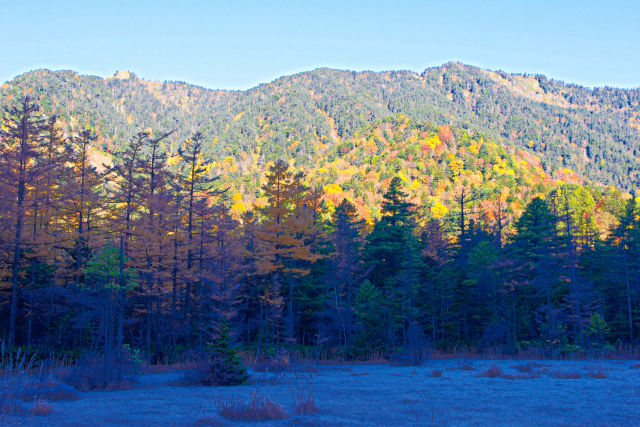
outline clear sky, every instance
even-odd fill
[[[46,0],[0,0],[0,83],[9,80],[19,74],[38,68],[71,69],[83,74],[108,76],[119,70],[129,70],[148,80],[180,80],[211,88],[245,89],[281,76],[320,67],[373,71],[403,69],[421,72],[426,68],[450,61],[457,61],[495,70],[524,73],[540,73],[557,79],[589,86],[640,87],[640,0],[473,1],[347,1],[274,1],[228,1]]]

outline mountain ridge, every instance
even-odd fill
[[[450,61],[442,66],[427,68],[421,74],[406,70],[381,72],[337,70],[326,67],[281,77],[244,91],[210,89],[182,82],[156,82],[142,79],[131,71],[122,71],[110,77],[85,76],[73,71],[38,70],[24,74],[4,84],[0,90],[0,104],[6,104],[13,96],[30,88],[43,103],[45,112],[60,114],[69,133],[80,127],[92,127],[98,130],[103,150],[111,151],[123,144],[139,129],[181,127],[178,139],[183,139],[196,129],[205,129],[213,136],[208,153],[217,159],[259,149],[266,160],[295,157],[301,165],[310,164],[319,157],[323,146],[340,143],[377,120],[396,114],[403,114],[419,122],[447,125],[483,133],[501,143],[527,149],[540,156],[547,171],[569,168],[592,180],[628,189],[635,187],[640,169],[640,89],[588,88],[547,78],[542,75],[514,74],[489,70]],[[299,141],[292,153],[286,148]]]
[[[592,86],[548,76],[542,73],[514,72],[497,69],[485,68],[455,60],[451,60],[439,65],[427,67],[422,72],[408,69],[370,70],[352,70],[344,68],[335,68],[328,66],[320,66],[307,70],[282,75],[270,81],[260,82],[245,89],[232,89],[206,86],[202,84],[192,83],[185,80],[168,79],[160,80],[148,79],[139,75],[136,71],[126,69],[114,71],[112,75],[103,76],[90,73],[84,73],[71,69],[38,68],[21,73],[2,83],[8,83],[23,76],[39,72],[59,73],[66,72],[74,73],[81,77],[93,77],[107,80],[117,78],[125,81],[129,76],[117,76],[121,73],[127,73],[142,81],[161,83],[179,83],[212,91],[229,92],[245,92],[266,85],[272,84],[281,79],[323,70],[339,72],[362,74],[371,73],[375,74],[396,73],[407,73],[422,77],[430,70],[458,66],[498,74],[504,74],[516,77],[541,77],[566,86],[580,88],[592,91],[600,89],[612,89],[631,92],[640,90],[640,85],[632,87],[624,87],[608,84],[597,86]]]

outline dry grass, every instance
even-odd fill
[[[228,425],[228,423],[224,421],[224,420],[217,416],[206,416],[198,419],[198,420],[192,425],[197,427],[206,426],[212,426],[216,427],[220,426],[224,426]]]
[[[591,378],[600,379],[604,379],[608,378],[608,373],[603,367],[599,366],[592,366],[587,368],[586,375]]]
[[[41,399],[37,399],[34,405],[31,409],[31,414],[38,416],[44,416],[49,415],[53,413],[53,408],[47,400]]]
[[[258,376],[254,376],[250,379],[249,384],[262,385],[277,385],[286,384],[289,382],[285,373],[278,373],[278,374]]]
[[[577,379],[582,378],[581,374],[578,371],[562,369],[560,370],[550,371],[549,370],[548,375],[554,378],[561,379]]]
[[[81,397],[76,390],[71,387],[57,384],[59,385],[56,385],[44,388],[38,387],[23,389],[16,395],[16,397],[26,402],[35,401],[42,399],[50,402],[57,401],[69,401],[80,400]]]
[[[474,367],[469,364],[462,364],[458,369],[465,371],[473,371],[474,369]]]
[[[267,395],[259,396],[255,390],[250,395],[249,401],[245,401],[238,396],[235,399],[228,397],[219,396],[216,403],[217,410],[222,417],[232,420],[239,421],[256,421],[260,422],[287,418],[289,416],[280,405],[270,400]]]
[[[534,372],[529,372],[531,373],[523,372],[525,373],[511,374],[505,374],[501,375],[501,379],[502,378],[510,380],[518,380],[533,379],[541,377],[538,373]]]
[[[443,371],[439,369],[435,369],[433,370],[432,370],[429,376],[435,378],[443,377],[442,376]]]
[[[637,364],[630,365],[630,367],[628,368],[633,369],[640,369],[640,363],[635,363]]]
[[[617,360],[640,360],[640,345],[620,344],[614,350],[594,351],[581,351],[566,355],[567,354],[554,355],[543,348],[535,347],[531,347],[519,350],[515,353],[506,351],[500,347],[491,347],[481,348],[475,347],[453,348],[445,350],[433,350],[431,354],[431,359],[473,359],[496,360],[587,360],[592,359]]]
[[[175,372],[178,370],[178,364],[174,365],[162,364],[150,364],[144,361],[140,366],[140,373],[143,374],[168,373]]]
[[[36,362],[36,355],[34,354],[29,358],[19,348],[15,354],[6,352],[3,344],[0,351],[0,415],[9,416],[30,413],[37,415],[47,415],[51,410],[49,402],[65,400],[79,400],[80,396],[75,388],[59,383],[57,376],[61,363],[49,359]],[[36,402],[28,408],[23,406],[22,402]]]
[[[482,377],[493,378],[501,377],[503,374],[503,370],[499,367],[494,365],[484,372],[478,375],[478,377]]]
[[[295,373],[295,383],[291,389],[296,415],[305,415],[318,412],[313,394],[313,383],[314,377],[311,373],[307,375]]]
[[[536,369],[541,367],[543,366],[538,363],[534,362],[527,362],[529,363],[519,364],[511,367],[521,373],[531,373]]]
[[[272,358],[268,359],[263,359],[256,362],[253,366],[253,370],[257,372],[281,372],[289,370],[291,366],[289,355],[284,352],[282,352]]]
[[[2,420],[11,417],[21,415],[26,413],[26,410],[24,406],[14,398],[2,395],[0,395],[0,426]]]
[[[13,352],[6,352],[4,341],[0,345],[0,382],[4,385],[11,388],[23,389],[32,385],[32,383],[47,382],[50,380],[48,370],[45,370],[45,364],[41,363],[38,375],[33,375],[36,359],[36,353],[27,359],[27,355],[19,348],[14,356]]]

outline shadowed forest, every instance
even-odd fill
[[[408,353],[414,355],[424,350],[491,349],[505,354],[534,349],[548,358],[611,352],[636,345],[639,328],[640,218],[635,198],[603,187],[557,182],[518,195],[518,188],[487,194],[468,180],[456,179],[465,165],[446,164],[455,184],[452,209],[419,206],[409,194],[411,181],[398,174],[380,186],[378,214],[364,220],[348,197],[336,198],[331,186],[318,187],[301,171],[283,160],[267,163],[260,185],[262,203],[244,211],[232,210],[235,201],[228,182],[216,175],[203,147],[211,137],[197,130],[171,153],[165,145],[175,136],[175,130],[139,132],[119,148],[111,161],[102,163],[91,154],[97,137],[90,128],[67,136],[53,115],[45,116],[31,97],[19,98],[3,111],[0,135],[0,228],[1,332],[8,347],[74,360],[87,352],[103,355],[105,363],[119,361],[123,352],[151,363],[175,363],[191,351],[204,352],[234,343],[257,355],[270,356],[280,348],[295,349],[304,354],[351,360]],[[447,128],[438,133],[443,140],[477,141]],[[509,206],[515,194],[522,208],[517,216]]]

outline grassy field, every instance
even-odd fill
[[[234,387],[208,387],[190,385],[181,371],[141,375],[138,383],[125,390],[78,393],[73,400],[57,400],[53,392],[47,401],[36,396],[21,403],[22,411],[0,419],[1,425],[66,426],[122,425],[278,425],[360,426],[377,425],[419,426],[464,425],[609,425],[613,426],[640,425],[640,364],[631,361],[539,361],[443,359],[429,360],[418,366],[395,366],[384,364],[323,365],[296,371],[290,369],[280,372],[252,372],[251,384]]]

